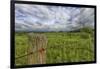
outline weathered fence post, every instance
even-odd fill
[[[47,39],[45,35],[43,34],[34,34],[30,33],[28,36],[29,41],[28,39],[29,43],[28,50],[28,53],[32,52],[34,54],[29,55],[28,58],[28,64],[45,64],[46,62],[46,49],[45,51],[47,44]]]

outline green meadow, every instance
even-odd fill
[[[79,62],[94,61],[94,31],[92,30],[82,29],[81,31],[75,32],[30,32],[34,35],[33,36],[36,34],[44,34],[47,38],[48,42],[46,48],[46,64],[57,63],[64,63],[75,62]],[[30,33],[26,32],[16,32],[15,35],[15,58],[21,56],[25,54],[27,54],[27,47],[29,46],[28,39],[27,35]],[[17,65],[27,65],[27,56],[17,59],[15,59],[16,66]]]

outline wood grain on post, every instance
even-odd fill
[[[28,44],[29,46],[27,48],[27,55],[29,53],[33,53],[33,52],[36,48],[32,46],[34,45],[33,40],[33,36],[34,34],[33,33],[29,33],[28,36]],[[27,62],[29,65],[32,64],[36,64],[36,54],[34,53],[35,54],[31,54],[27,56]],[[34,49],[34,50],[33,51],[33,49]]]
[[[28,53],[33,52],[33,54],[29,55],[28,58],[28,64],[45,64],[46,62],[46,50],[45,49],[47,45],[47,39],[45,35],[43,34],[29,34],[28,36],[29,40]]]

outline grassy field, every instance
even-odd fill
[[[44,33],[38,33],[39,34],[43,34],[47,37],[48,41],[46,53],[46,62],[47,64],[54,63],[74,62],[79,62],[90,61],[94,61],[94,38],[93,33],[81,32],[53,32],[49,33],[51,32],[48,32]],[[27,34],[29,33],[22,33],[20,32],[18,33],[19,32],[15,33],[15,57],[18,57],[24,54],[27,54],[27,47],[29,46],[28,43],[28,39]],[[27,56],[19,59],[15,59],[16,65],[27,65]],[[36,33],[33,33],[33,35],[36,34]]]

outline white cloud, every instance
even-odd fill
[[[80,15],[84,17],[80,19],[80,20],[85,22],[85,19],[87,19],[87,23],[91,25],[91,24],[94,25],[91,23],[95,23],[93,22],[94,20],[94,16],[90,16],[90,15],[94,15],[93,12],[94,12],[93,9],[86,8],[84,11],[84,14],[80,14],[80,8],[74,7],[69,7],[53,6],[49,6],[39,5],[35,5],[19,4],[15,4],[15,30],[18,31],[16,30],[21,31],[25,30],[28,31],[32,30],[35,31],[67,31],[72,30],[73,27],[78,27],[78,22],[79,22]],[[19,26],[21,27],[18,27]]]

